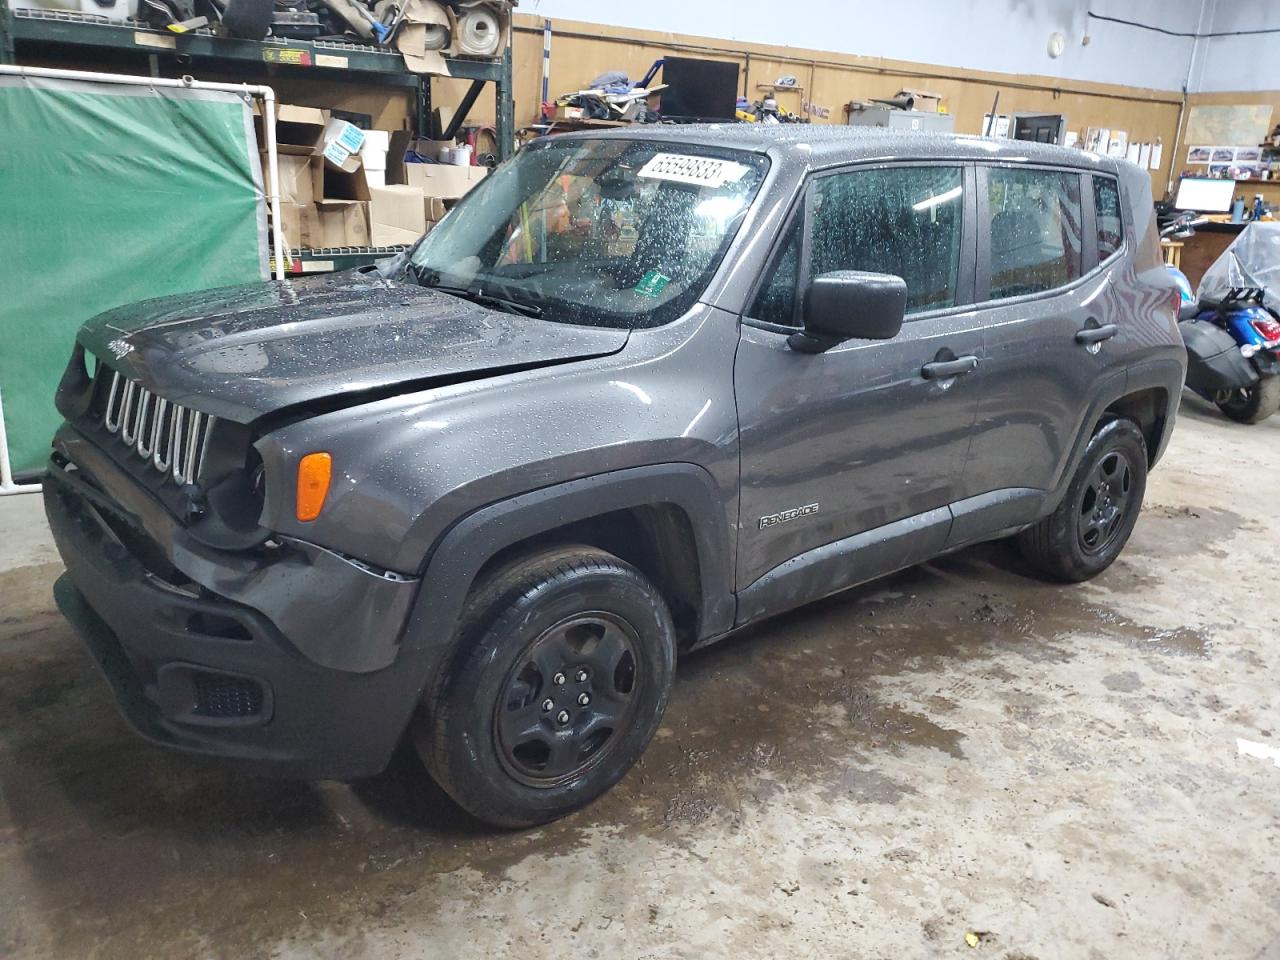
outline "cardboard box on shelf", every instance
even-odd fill
[[[301,211],[305,208],[301,205],[282,202],[280,209],[281,217],[279,222],[269,217],[269,226],[274,238],[275,233],[283,228],[283,237],[282,241],[285,247],[291,250],[298,248],[301,244]],[[272,249],[274,256],[274,239]]]
[[[447,211],[443,200],[438,197],[424,195],[424,211],[427,222],[432,224],[443,219]]]
[[[281,203],[310,204],[316,197],[315,191],[316,171],[319,165],[314,157],[279,153],[277,159]],[[267,153],[262,153],[261,158],[264,181],[268,178],[269,160]]]
[[[426,231],[426,218],[422,191],[415,187],[400,185],[370,188],[371,198],[369,206],[370,228],[370,245],[375,246],[409,245],[413,243]]]
[[[316,151],[323,156],[327,165],[347,173],[354,173],[360,166],[360,151],[365,141],[365,132],[347,121],[331,117],[325,125],[321,142]]]
[[[389,182],[405,182],[401,179],[395,179],[406,164],[405,155],[410,152],[420,157],[434,161],[439,159],[442,151],[457,146],[453,141],[440,141],[413,137],[409,131],[400,130],[392,132],[389,143],[387,168]]]
[[[277,153],[309,156],[315,153],[321,141],[329,116],[328,111],[315,108],[278,104],[276,108],[277,119],[276,128]],[[256,99],[253,104],[255,129],[258,145],[265,150],[266,145],[264,120],[261,114],[261,106]]]
[[[416,163],[404,164],[406,183],[420,188],[424,194],[444,200],[456,200],[464,196],[487,175],[488,169],[484,167]]]
[[[368,201],[370,197],[368,179],[365,170],[358,165],[354,171],[348,172],[332,169],[326,164],[321,164],[319,183],[315,199]]]
[[[312,249],[339,247],[370,246],[369,227],[369,203],[365,201],[335,200],[322,200],[315,203],[316,222],[313,230],[304,231],[309,242],[305,245]]]

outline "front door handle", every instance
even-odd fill
[[[960,357],[954,360],[936,361],[925,364],[922,368],[921,373],[924,378],[928,380],[944,379],[967,374],[975,370],[978,364],[978,358],[973,355]]]
[[[1078,331],[1075,335],[1075,341],[1079,344],[1087,346],[1098,344],[1116,336],[1118,332],[1118,327],[1115,323],[1092,327],[1087,327]]]

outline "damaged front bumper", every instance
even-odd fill
[[[249,762],[262,771],[309,779],[352,779],[384,769],[418,701],[425,673],[420,654],[401,644],[420,581],[375,570],[312,544],[285,539],[254,551],[219,551],[196,542],[160,505],[82,437],[66,427],[59,433],[43,496],[49,523],[67,571],[54,587],[58,606],[87,644],[104,673],[128,722],[148,739],[177,749]]]

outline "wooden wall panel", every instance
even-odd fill
[[[890,96],[903,86],[942,93],[961,133],[978,133],[997,89],[1001,91],[1000,113],[1029,112],[1064,113],[1070,129],[1083,133],[1088,125],[1126,129],[1131,140],[1164,142],[1164,168],[1153,175],[1153,195],[1162,196],[1172,160],[1171,146],[1179,124],[1181,95],[1177,93],[966,70],[755,44],[741,44],[677,34],[606,27],[558,20],[554,22],[551,82],[552,97],[583,86],[608,69],[624,70],[633,79],[640,79],[654,60],[668,53],[737,62],[742,70],[741,92],[755,100],[762,96],[756,85],[773,82],[782,75],[794,74],[805,92],[783,92],[778,95],[781,106],[798,113],[803,99],[830,111],[828,123],[844,123],[843,105],[851,100]],[[542,48],[541,19],[519,14],[514,38],[516,122],[523,125],[535,121],[540,103]]]

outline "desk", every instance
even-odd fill
[[[1205,272],[1221,255],[1247,225],[1243,223],[1235,224],[1228,222],[1210,222],[1196,227],[1194,235],[1184,240],[1180,258],[1182,271],[1187,277],[1193,289],[1197,289]]]

